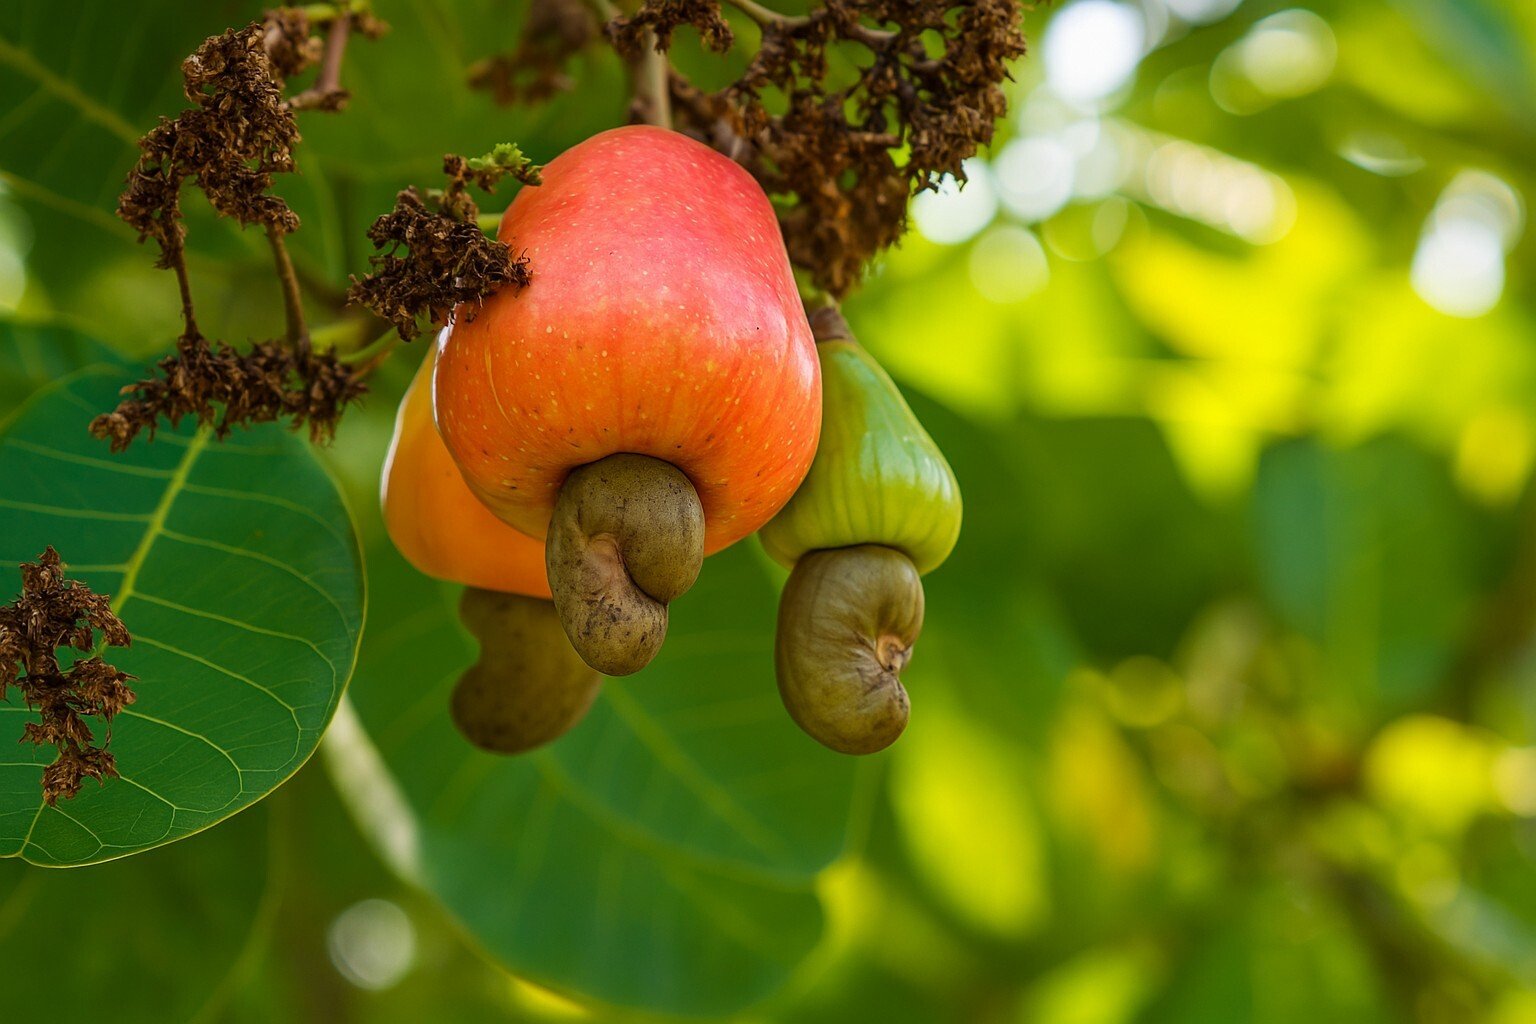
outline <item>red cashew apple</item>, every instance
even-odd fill
[[[758,530],[792,496],[814,458],[820,429],[821,387],[817,355],[772,206],[753,178],[736,164],[688,137],[655,127],[633,126],[599,133],[546,165],[540,186],[523,189],[502,219],[499,237],[531,260],[532,283],[522,290],[503,289],[476,308],[459,308],[441,352],[434,388],[438,428],[470,488],[498,517],[534,538],[547,538],[550,585],[568,635],[588,663],[609,674],[633,672],[650,659],[666,631],[666,604],[693,584],[702,557]]]

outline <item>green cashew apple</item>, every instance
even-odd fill
[[[779,690],[790,716],[811,736],[831,749],[850,754],[874,753],[893,743],[908,723],[909,700],[899,678],[921,630],[925,602],[920,577],[942,564],[957,542],[963,513],[957,480],[944,457],[879,364],[850,337],[818,343],[823,382],[823,419],[820,443],[809,474],[786,506],[759,533],[767,552],[792,570],[780,601],[775,662]]]
[[[908,556],[923,575],[942,565],[958,540],[962,516],[959,486],[946,459],[914,415],[889,376],[855,340],[839,339],[817,344],[823,382],[822,434],[809,474],[783,509],[759,532],[760,539],[771,556],[790,569],[808,551],[873,543],[894,547]]]

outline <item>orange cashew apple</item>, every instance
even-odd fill
[[[580,721],[596,697],[602,678],[580,659],[567,640],[549,596],[543,544],[506,525],[481,504],[465,484],[433,423],[431,379],[437,355],[429,351],[399,407],[391,447],[383,468],[382,499],[386,529],[395,546],[409,562],[424,574],[467,585],[459,607],[461,621],[480,643],[480,659],[460,677],[451,700],[451,714],[458,729],[474,744],[498,753],[517,753],[553,740]]]
[[[748,172],[700,143],[658,127],[633,126],[600,133],[564,153],[543,168],[541,185],[521,191],[501,221],[499,238],[531,258],[532,284],[521,290],[503,289],[477,309],[460,307],[443,346],[434,384],[438,428],[471,490],[501,519],[532,537],[548,540],[549,583],[565,630],[587,663],[612,676],[636,671],[652,657],[666,631],[667,602],[691,587],[703,557],[759,529],[791,498],[814,458],[821,422],[821,382],[817,355],[772,206]]]

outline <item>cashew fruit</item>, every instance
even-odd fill
[[[426,355],[400,405],[382,477],[382,505],[386,529],[394,545],[414,567],[427,575],[480,588],[549,598],[544,545],[502,522],[472,494],[434,426],[432,384],[436,350]]]
[[[594,701],[603,678],[579,657],[568,640],[549,596],[544,545],[502,522],[471,493],[440,438],[433,421],[431,384],[436,354],[429,351],[401,403],[383,475],[382,498],[386,531],[403,556],[424,574],[467,585],[459,607],[461,621],[481,646],[478,661],[460,677],[449,704],[453,721],[464,736],[482,749],[505,754],[520,753],[552,740],[578,723]]]
[[[549,583],[566,632],[588,663],[611,672],[633,672],[650,660],[664,635],[666,605],[679,591],[630,575],[631,547],[644,546],[649,560],[670,563],[669,579],[691,582],[703,557],[757,530],[792,496],[814,458],[821,421],[820,367],[772,206],[748,172],[700,143],[662,128],[633,126],[600,133],[552,160],[542,171],[542,185],[521,190],[502,219],[498,237],[530,259],[531,283],[521,290],[503,289],[477,307],[456,310],[434,378],[438,429],[470,488],[498,517],[535,539],[551,535],[553,520],[576,529],[551,545]],[[621,454],[646,457],[650,462],[586,479],[580,499],[569,493],[577,471]],[[653,519],[636,518],[641,505],[655,510]],[[623,518],[623,531],[601,525]],[[615,629],[590,628],[605,618]]]
[[[891,744],[908,724],[909,698],[898,676],[910,659],[923,622],[924,596],[920,576],[944,562],[958,540],[962,513],[959,488],[951,468],[880,365],[849,336],[824,339],[818,347],[823,374],[824,414],[820,446],[810,472],[793,498],[759,534],[768,553],[792,569],[781,596],[775,650],[776,677],[784,705],[798,725],[826,747],[848,754],[870,754]]]

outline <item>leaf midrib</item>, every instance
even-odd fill
[[[164,534],[165,524],[172,506],[187,484],[192,467],[206,447],[210,434],[208,427],[198,431],[191,440],[153,511],[139,544],[126,563],[122,584],[111,602],[111,608],[115,615],[134,594],[138,575],[156,540]]]

